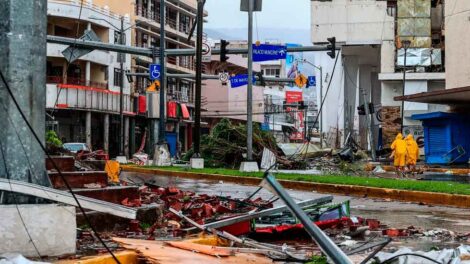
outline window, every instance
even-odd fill
[[[115,68],[114,71],[114,86],[120,86],[122,82],[122,78],[123,76],[120,70],[120,69]]]
[[[269,76],[280,77],[280,69],[276,68],[278,69],[272,68],[267,68],[266,70],[265,68],[263,72],[265,76]]]

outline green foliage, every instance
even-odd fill
[[[206,167],[215,167],[234,168],[240,164],[243,159],[243,153],[247,152],[246,143],[246,126],[242,124],[233,124],[227,119],[222,119],[218,124],[213,127],[209,135],[203,135],[201,138],[201,155],[205,160]],[[253,128],[253,155],[255,160],[260,161],[261,159],[263,148],[266,147],[277,153],[277,146],[272,135],[261,130],[259,126],[255,124]],[[192,149],[182,158],[188,160],[194,154]]]
[[[50,130],[46,132],[46,143],[48,146],[58,148],[62,148],[63,144],[62,142],[57,135],[55,131],[51,130]]]
[[[325,264],[329,263],[327,261],[327,257],[325,256],[312,256],[312,257],[311,261],[307,262],[307,264]]]

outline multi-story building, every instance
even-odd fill
[[[166,138],[169,143],[173,155],[178,141],[182,151],[189,149],[192,143],[192,134],[194,110],[194,79],[167,78],[167,96],[166,100],[179,106],[187,109],[189,113],[189,117],[180,117],[172,115],[167,115],[166,132]],[[166,5],[165,34],[166,48],[171,49],[182,49],[195,48],[195,34],[189,39],[189,34],[195,18],[197,9],[197,0],[166,0]],[[132,17],[136,25],[134,32],[133,44],[138,47],[160,47],[160,0],[136,0]],[[168,56],[166,61],[167,73],[184,73],[195,74],[195,56],[180,56],[178,57]],[[142,73],[148,71],[149,64],[152,62],[151,58],[139,56],[133,56],[133,71]],[[143,77],[137,77],[135,83],[135,93],[141,94],[145,94],[145,90],[149,84],[147,78]],[[145,129],[147,123],[142,120],[136,124],[137,130],[141,131]],[[156,132],[156,128],[150,128],[150,137],[157,138]]]
[[[56,44],[48,44],[47,108],[50,116],[48,124],[58,131],[59,136],[66,142],[85,142],[93,149],[103,149],[113,156],[118,154],[119,138],[119,105],[121,75],[119,57],[116,52],[92,51],[69,64],[62,53],[68,46]],[[103,0],[50,0],[48,4],[48,35],[73,38],[82,36],[88,30],[92,30],[102,42],[118,44],[120,39],[121,18],[124,20],[124,31],[125,44],[147,48],[160,46],[160,0],[119,1]],[[146,89],[151,83],[144,77],[124,78],[124,131],[125,154],[129,156],[135,152],[142,139],[146,138],[146,152],[151,153],[150,139],[156,140],[158,131],[153,122],[147,122],[150,115],[149,104],[145,103]],[[184,79],[168,78],[166,102],[177,103],[179,109],[183,107],[189,115],[166,115],[166,126],[167,140],[170,144],[170,148],[174,151],[178,141],[183,151],[191,147],[194,100],[194,79]],[[189,33],[196,15],[196,0],[167,0],[166,7],[165,41],[167,49],[195,48],[195,37],[189,39]],[[173,57],[168,56],[166,62],[168,73],[195,73],[194,56]],[[124,71],[143,73],[147,72],[152,59],[144,56],[125,55]],[[158,109],[158,105],[152,104],[153,109]]]
[[[118,155],[119,137],[119,126],[121,71],[117,53],[97,50],[88,53],[69,63],[70,57],[61,53],[68,48],[77,53],[77,49],[64,45],[47,43],[47,97],[46,101],[47,113],[47,123],[49,127],[56,130],[64,142],[86,142],[91,149],[102,149],[114,155]],[[109,7],[104,1],[84,1],[82,6],[80,1],[68,0],[48,0],[48,35],[73,38],[80,37],[90,31],[94,32],[100,41],[107,43],[119,43],[120,37],[118,29],[121,25],[122,18],[126,27],[130,26],[129,11],[131,2]],[[126,130],[125,134],[126,142],[129,142],[129,120],[135,115],[131,93],[130,84],[125,80],[123,93],[124,99],[123,110],[125,117]],[[131,69],[131,55],[124,55],[124,71]],[[125,33],[125,43],[131,44],[131,34]]]
[[[223,118],[228,118],[235,122],[245,123],[247,118],[247,86],[232,88],[229,81],[225,85],[219,80],[204,80],[204,85],[202,89],[203,107],[205,111],[202,114],[202,121],[207,122],[209,130],[214,125]],[[246,55],[239,55],[231,54],[226,62],[219,62],[219,55],[213,55],[210,63],[205,63],[205,74],[216,75],[222,72],[226,72],[231,75],[243,74],[247,74],[247,59]],[[253,87],[253,121],[257,123],[263,123],[264,117],[264,110],[263,87],[255,85]],[[253,64],[253,71],[259,71],[261,67],[257,64]],[[216,49],[221,44],[215,43]],[[229,45],[236,45],[235,41]]]
[[[372,129],[376,145],[386,146],[401,129],[401,112],[404,111],[404,131],[420,130],[420,123],[410,118],[412,114],[421,113],[445,109],[441,106],[406,102],[403,110],[401,102],[393,100],[396,96],[444,89],[445,79],[444,44],[443,1],[365,0],[343,0],[321,1],[315,0],[311,2],[312,14],[312,43],[317,44],[326,44],[327,38],[335,36],[342,53],[338,55],[340,62],[333,61],[324,53],[317,55],[317,63],[323,64],[326,74],[333,78],[325,105],[326,117],[323,124],[324,132],[336,135],[342,140],[350,134],[365,148],[370,144],[365,132],[368,125],[365,116],[359,116],[356,108],[367,100],[375,105],[375,114],[372,119],[373,123]],[[405,52],[402,44],[404,40],[410,40],[410,47],[406,50],[407,61],[404,65]],[[403,71],[406,71],[406,82],[403,81]],[[336,62],[336,70],[332,72]]]

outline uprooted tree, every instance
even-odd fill
[[[201,136],[201,156],[205,159],[205,163],[210,167],[219,167],[236,168],[244,159],[243,154],[247,152],[246,142],[247,140],[247,132],[246,125],[242,124],[234,124],[227,119],[222,119],[219,123],[212,128],[210,134]],[[253,127],[253,158],[260,163],[262,157],[263,149],[266,148],[270,150],[278,157],[280,157],[280,153],[275,140],[272,134],[261,130],[259,125],[255,124]],[[193,149],[190,149],[183,158],[187,160],[194,154]]]

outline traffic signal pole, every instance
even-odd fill
[[[204,0],[198,0],[197,5],[197,25],[196,32],[197,36],[196,45],[196,72],[195,79],[196,83],[195,92],[195,123],[193,137],[194,151],[193,158],[200,158],[200,144],[201,122],[201,99],[202,77],[202,56],[203,34],[203,22]]]
[[[166,47],[165,46],[166,41],[165,40],[166,35],[165,32],[165,25],[166,21],[165,20],[166,16],[165,11],[165,0],[160,0],[160,65],[161,73],[160,82],[159,105],[160,103],[159,110],[159,123],[158,144],[165,144],[165,101],[166,79],[166,70],[165,51]]]
[[[248,9],[248,73],[247,96],[247,161],[252,161],[253,159],[252,141],[253,133],[253,120],[252,106],[253,100],[252,96],[253,82],[253,26],[253,18],[254,0],[249,0]]]

